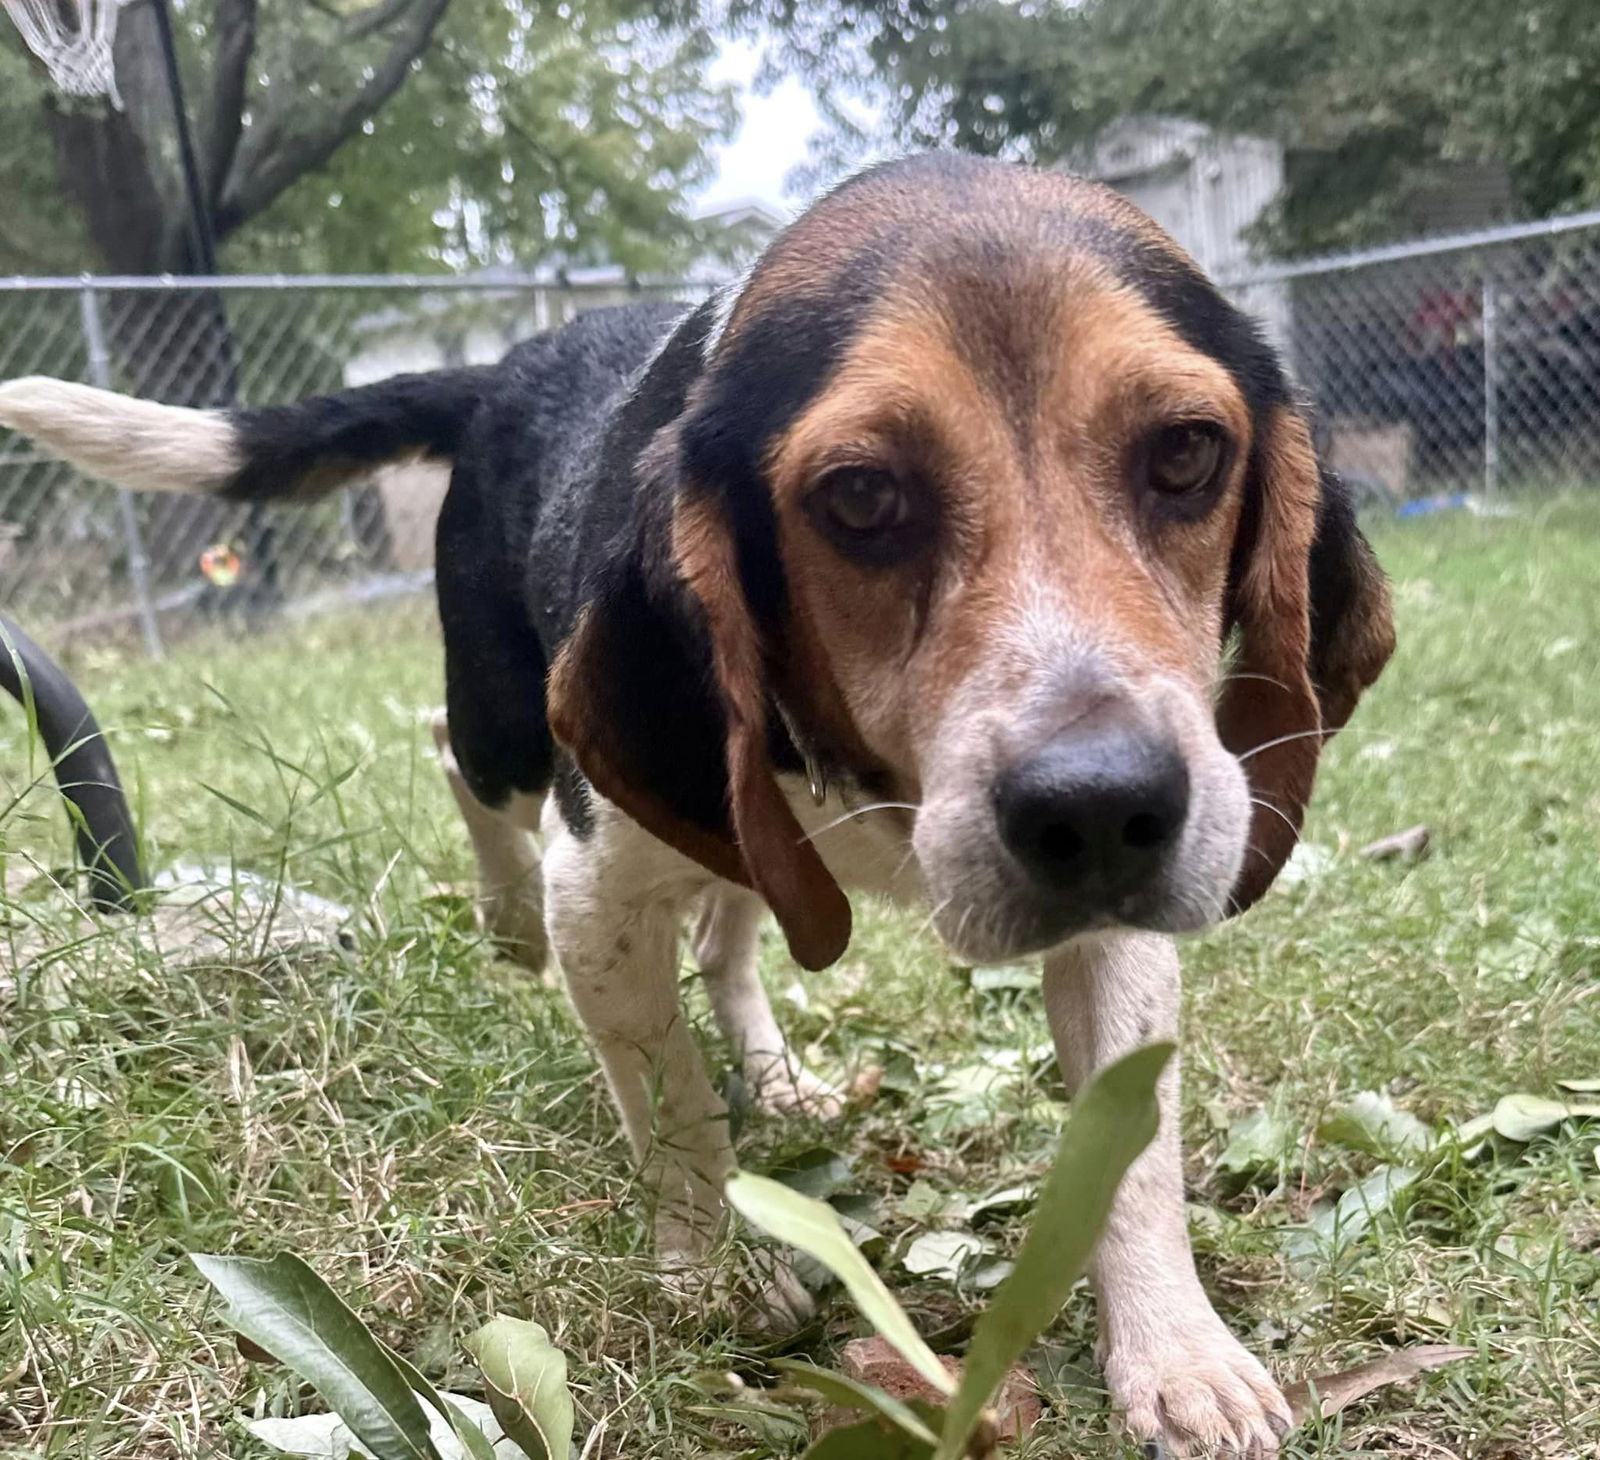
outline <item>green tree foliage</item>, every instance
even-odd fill
[[[709,28],[689,14],[643,0],[279,0],[191,0],[177,9],[185,81],[205,186],[227,267],[238,269],[427,270],[511,260],[611,258],[636,268],[668,267],[697,241],[682,199],[710,170],[708,144],[729,132],[735,117],[733,97],[706,79],[715,44]],[[151,6],[135,2],[121,12],[116,65],[126,109],[59,98],[8,24],[0,32],[0,168],[11,204],[0,217],[0,270],[26,272],[90,268],[132,273],[187,272],[195,263]]]
[[[901,146],[951,145],[975,151],[1060,162],[1119,115],[1174,113],[1224,128],[1274,137],[1296,150],[1273,241],[1293,249],[1334,247],[1403,230],[1407,204],[1453,161],[1498,163],[1507,169],[1521,211],[1541,214],[1600,202],[1600,30],[1594,0],[1082,0],[897,0],[857,6],[835,28],[856,32],[858,47],[840,46],[813,14],[791,37],[791,56],[837,86],[874,89],[885,107],[887,139]],[[834,130],[835,155],[868,141],[844,128]]]

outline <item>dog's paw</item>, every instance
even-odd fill
[[[1139,1440],[1157,1443],[1159,1452],[1174,1457],[1265,1457],[1278,1455],[1281,1439],[1293,1422],[1286,1400],[1261,1363],[1208,1311],[1203,1317],[1142,1326],[1138,1341],[1115,1344],[1105,1357],[1105,1376],[1113,1403],[1129,1432]]]
[[[827,1120],[835,1119],[842,1115],[848,1102],[844,1094],[831,1084],[782,1058],[772,1057],[753,1057],[747,1061],[745,1077],[751,1092],[751,1104],[760,1113],[771,1116],[804,1115]]]

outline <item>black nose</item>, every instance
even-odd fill
[[[1189,780],[1185,761],[1171,741],[1131,729],[1096,728],[1065,735],[1016,760],[999,776],[993,791],[999,831],[1006,846],[1036,881],[1054,890],[1077,892],[1097,902],[1111,904],[1134,892],[1153,875],[1181,833],[1188,809]]]

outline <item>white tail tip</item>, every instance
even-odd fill
[[[207,494],[218,492],[242,466],[234,425],[224,413],[162,405],[79,384],[40,377],[28,377],[0,384],[0,425],[15,429],[84,472],[130,490]]]

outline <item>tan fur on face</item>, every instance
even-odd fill
[[[909,780],[923,759],[919,733],[1015,619],[1023,586],[1078,621],[1086,634],[1144,670],[1183,678],[1203,693],[1216,669],[1224,587],[1237,507],[1237,479],[1248,448],[1248,414],[1230,378],[1092,260],[1067,260],[980,297],[973,286],[939,293],[941,280],[917,280],[890,293],[826,388],[777,445],[769,462],[796,621],[826,650],[831,671],[866,745]],[[887,467],[922,481],[939,500],[941,527],[930,557],[905,567],[865,568],[843,559],[805,520],[800,503],[827,470],[852,463]],[[1222,422],[1240,444],[1227,497],[1200,522],[1152,524],[1136,505],[1128,474],[1129,455],[1144,432],[1174,420],[1197,418]],[[987,319],[986,348],[974,348],[969,325]]]

